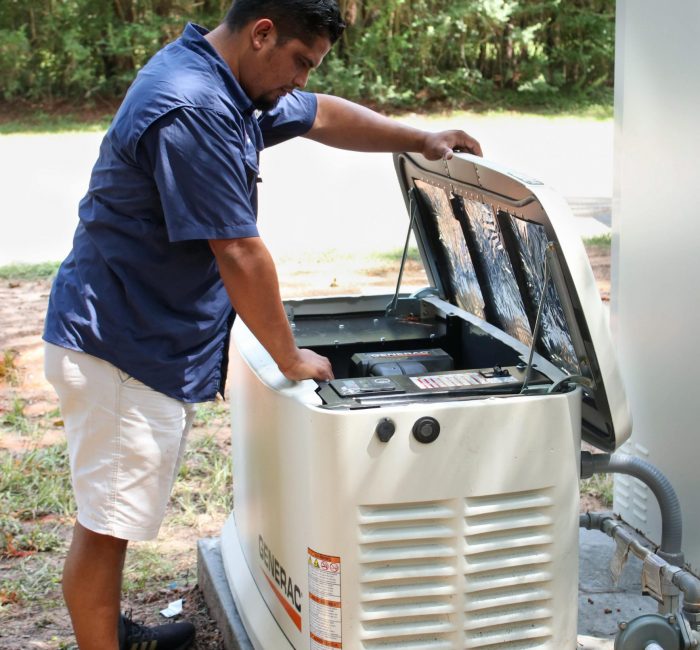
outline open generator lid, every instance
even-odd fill
[[[587,255],[566,201],[547,186],[475,156],[459,153],[449,160],[429,161],[421,155],[401,153],[393,157],[417,242],[429,280],[444,299],[462,311],[470,321],[506,338],[525,353],[534,347],[534,363],[550,364],[583,387],[582,432],[584,440],[604,450],[615,450],[631,435],[631,419],[608,327],[608,322]]]

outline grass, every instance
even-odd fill
[[[194,426],[209,426],[221,419],[228,421],[228,417],[229,409],[227,404],[222,401],[216,401],[203,403],[196,405],[195,414]]]
[[[87,106],[76,109],[60,105],[50,106],[36,106],[20,104],[16,105],[3,105],[0,110],[0,135],[58,133],[72,132],[101,131],[107,130],[117,106],[116,101],[113,106],[99,107]]]
[[[613,476],[610,474],[594,474],[591,478],[580,481],[580,492],[583,494],[589,494],[601,500],[606,507],[612,507],[613,503]]]
[[[0,279],[5,280],[35,280],[50,279],[57,273],[60,264],[57,260],[52,262],[34,263],[16,263],[3,266],[0,266]]]
[[[48,599],[52,605],[58,598],[58,593],[61,577],[62,563],[57,562],[52,556],[36,554],[26,557],[17,563],[13,568],[12,576],[0,581],[0,612],[4,605],[20,605],[24,603],[38,604]]]
[[[597,235],[592,237],[586,238],[583,241],[585,246],[594,246],[611,248],[612,238],[611,234],[607,233],[605,234]]]
[[[381,263],[400,264],[403,256],[404,248],[398,248],[390,251],[378,252],[370,254],[370,260],[375,260]],[[421,259],[418,247],[412,246],[408,248],[407,261],[421,263]]]
[[[195,526],[200,515],[223,516],[230,512],[233,504],[232,493],[232,477],[230,453],[210,433],[191,439],[173,491],[171,501],[172,512],[171,523],[178,525]]]
[[[389,107],[378,109],[382,112],[399,115],[410,113],[443,118],[447,115],[457,115],[461,113],[480,114],[486,116],[539,116],[555,118],[572,118],[606,120],[613,118],[613,101],[611,89],[602,89],[598,94],[590,97],[560,95],[556,93],[544,95],[521,93],[513,91],[501,91],[479,102],[457,109],[452,106],[431,105],[422,107],[397,109]],[[22,104],[10,104],[0,105],[0,135],[103,131],[107,129],[119,103],[117,99],[100,106],[87,105],[77,108],[63,104],[34,106]]]
[[[14,397],[12,404],[11,409],[3,414],[0,418],[0,430],[7,429],[13,432],[26,435],[31,433],[37,429],[29,420],[24,412],[26,401],[20,398]]]
[[[48,515],[67,516],[73,513],[75,508],[69,474],[66,444],[58,444],[17,454],[0,450],[0,516],[20,521],[30,521]]]
[[[389,112],[400,117],[403,114],[420,114],[428,117],[443,118],[462,114],[479,115],[487,117],[500,116],[514,117],[525,116],[534,116],[548,118],[609,120],[614,117],[613,88],[604,88],[591,95],[570,95],[555,93],[527,93],[505,90],[501,90],[470,104],[457,107],[452,103],[442,106],[438,104],[410,109],[390,109]]]
[[[70,482],[66,444],[59,444],[22,453],[0,452],[0,557],[11,563],[0,584],[0,611],[7,606],[21,606],[25,603],[40,603],[59,598],[57,588],[65,546],[66,531],[75,513],[75,506]],[[222,521],[232,508],[232,477],[228,444],[219,442],[211,433],[194,431],[173,493],[165,526],[196,526],[201,515]],[[189,569],[191,557],[183,568],[181,556],[164,550],[158,541],[133,544],[128,553],[123,585],[127,594],[147,590],[157,590],[176,579],[180,580]],[[197,420],[200,427],[228,426],[228,405],[213,402],[198,409]],[[16,409],[18,417],[22,416],[23,402],[19,399]]]
[[[145,542],[131,545],[125,563],[123,588],[126,593],[143,590],[147,585],[163,583],[174,575],[175,567],[172,561],[163,554],[156,542]]]
[[[16,350],[4,350],[0,359],[0,382],[4,382],[10,386],[15,387],[19,386],[20,377],[19,370],[15,363],[18,354]]]
[[[62,546],[62,539],[58,532],[58,525],[44,526],[37,524],[23,525],[15,519],[2,517],[0,521],[0,530],[2,534],[0,541],[0,557],[24,557],[36,553],[54,551]]]

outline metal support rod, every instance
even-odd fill
[[[546,300],[550,276],[548,260],[548,253],[553,250],[553,242],[547,242],[543,262],[543,280],[539,302],[532,334],[532,340],[529,351],[527,364],[524,376],[523,384],[521,390],[521,394],[526,392],[530,377],[533,362],[534,354],[540,327],[542,311]]]
[[[386,311],[387,316],[392,315],[396,312],[402,279],[405,265],[408,253],[408,249],[412,230],[415,219],[415,215],[417,208],[415,196],[415,189],[412,188],[409,192],[409,211],[410,213],[408,229],[407,233],[401,261],[397,283],[395,293],[392,301]]]

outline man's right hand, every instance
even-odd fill
[[[334,378],[330,361],[326,358],[308,349],[298,349],[296,357],[290,364],[280,365],[279,368],[286,378],[293,381],[300,381],[304,379],[314,379],[320,381],[329,381]]]

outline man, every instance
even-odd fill
[[[195,632],[188,622],[147,628],[120,615],[121,574],[128,541],[156,537],[193,418],[193,403],[214,399],[224,386],[229,333],[235,313],[241,316],[289,380],[333,378],[329,361],[309,350],[297,349],[281,302],[275,266],[256,229],[256,189],[259,151],[299,134],[328,145],[362,151],[418,151],[432,159],[451,156],[454,147],[480,154],[479,143],[460,130],[431,134],[402,125],[340,98],[302,93],[311,70],[319,66],[344,26],[335,0],[235,0],[224,23],[211,32],[189,24],[179,40],[160,51],[137,76],[102,143],[87,194],[81,203],[73,250],[60,268],[52,290],[44,334],[47,376],[58,392],[65,424],[78,516],[63,575],[64,594],[80,650],[115,650],[119,648],[180,649],[190,646]]]

